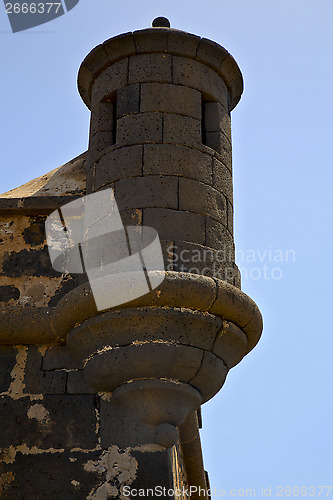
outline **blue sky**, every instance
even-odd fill
[[[271,498],[277,498],[277,486],[327,486],[333,484],[333,402],[332,393],[333,371],[333,344],[331,311],[332,207],[333,28],[333,6],[330,1],[284,0],[277,2],[256,0],[210,1],[144,1],[80,0],[79,4],[66,15],[33,30],[12,35],[4,7],[0,9],[1,86],[2,90],[1,192],[18,186],[61,165],[87,148],[89,115],[76,90],[77,70],[84,57],[95,45],[119,33],[149,27],[152,19],[160,15],[168,17],[172,26],[216,41],[229,50],[236,59],[244,75],[245,91],[242,99],[232,115],[233,140],[235,213],[235,236],[237,249],[241,251],[238,262],[248,279],[243,279],[243,290],[256,300],[264,316],[264,331],[259,345],[229,374],[223,390],[204,406],[202,438],[205,465],[213,488],[222,488],[231,496],[230,489],[255,488],[257,497],[261,497],[261,487],[272,487]],[[326,497],[327,489],[321,492],[317,487],[314,498]],[[273,261],[279,250],[284,262]],[[287,250],[296,256],[286,261]],[[248,262],[248,256],[254,254],[256,262]],[[264,277],[263,265],[270,269]]]

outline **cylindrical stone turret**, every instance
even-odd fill
[[[230,112],[238,102],[243,88],[242,77],[236,62],[224,48],[209,40],[173,29],[156,27],[118,36],[95,48],[85,59],[80,69],[78,81],[80,94],[91,111],[91,121],[87,170],[87,192],[91,193],[109,187],[113,187],[124,224],[142,224],[153,227],[158,231],[164,251],[166,269],[215,277],[240,287],[239,273],[234,261],[232,175]]]

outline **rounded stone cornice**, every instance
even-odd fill
[[[230,93],[230,111],[234,108],[239,101],[243,91],[243,80],[241,72],[235,60],[227,50],[215,42],[183,31],[169,28],[149,28],[141,30],[122,34],[114,37],[95,47],[86,57],[82,63],[78,75],[78,87],[80,95],[90,110],[91,104],[91,95],[93,83],[101,72],[119,60],[135,55],[161,53],[185,57],[201,62],[214,70],[222,77]]]
[[[247,339],[246,354],[252,350],[259,340],[262,332],[262,316],[255,302],[243,292],[237,288],[219,279],[188,273],[179,273],[171,271],[165,273],[165,278],[159,287],[144,296],[116,307],[111,311],[144,307],[165,307],[183,308],[209,313],[232,323],[242,330]],[[74,289],[61,299],[51,314],[51,324],[57,337],[64,341],[71,330],[88,319],[105,313],[105,311],[98,312],[89,284],[85,283]]]
[[[156,307],[139,307],[105,312],[89,318],[71,330],[66,339],[66,350],[79,366],[84,369],[86,378],[90,386],[97,392],[113,392],[115,388],[131,380],[157,378],[162,379],[177,380],[191,385],[199,391],[204,401],[208,400],[218,392],[223,384],[229,369],[239,363],[246,353],[247,339],[244,333],[235,325],[207,312],[201,312],[182,308]]]

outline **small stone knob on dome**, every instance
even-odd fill
[[[158,17],[154,19],[152,23],[152,27],[161,27],[170,28],[170,22],[167,18],[163,17]]]

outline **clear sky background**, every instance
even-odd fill
[[[0,5],[1,97],[1,165],[0,192],[5,192],[55,168],[87,149],[89,113],[76,91],[76,76],[81,61],[92,48],[106,39],[123,32],[149,27],[153,18],[162,15],[169,18],[172,26],[217,41],[235,57],[244,75],[245,91],[242,99],[232,115],[233,136],[235,215],[235,235],[239,266],[243,269],[243,289],[258,303],[264,318],[264,332],[259,344],[239,365],[232,369],[221,392],[203,407],[203,429],[201,433],[205,466],[209,472],[212,488],[222,488],[231,496],[230,489],[256,488],[256,497],[261,497],[261,487],[272,487],[271,498],[278,498],[276,486],[333,486],[333,359],[332,312],[332,225],[333,7],[331,0],[293,0],[173,1],[146,1],[80,0],[79,4],[66,15],[40,27],[12,35],[4,7]],[[327,489],[321,492],[317,487],[314,498],[326,498]],[[333,499],[333,488],[328,497]],[[313,494],[309,488],[306,497]]]

